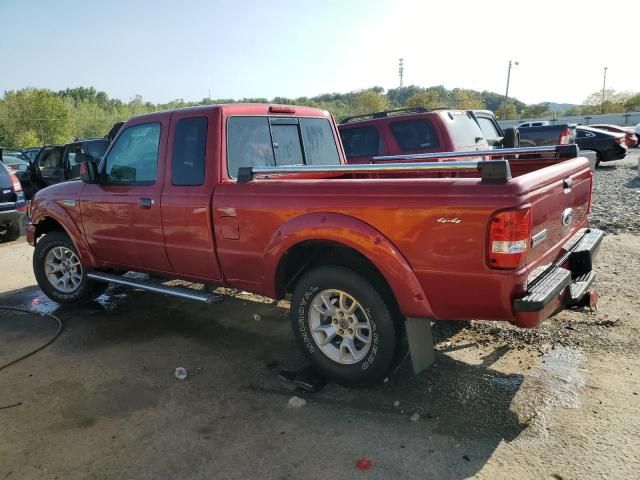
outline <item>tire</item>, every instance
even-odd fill
[[[21,224],[14,222],[10,222],[9,225],[4,233],[0,234],[0,241],[4,241],[7,242],[16,240],[20,237],[21,231]]]
[[[597,169],[600,165],[602,161],[602,155],[600,152],[596,152],[596,161],[595,166]]]
[[[504,130],[504,136],[502,142],[503,148],[518,148],[520,145],[519,130],[516,128],[511,127]]]
[[[60,231],[54,231],[47,234],[37,242],[34,253],[33,262],[33,269],[38,284],[42,290],[50,299],[62,304],[80,304],[92,300],[103,293],[109,284],[102,282],[96,282],[86,277],[86,269],[82,267],[75,247],[67,234]],[[66,288],[61,284],[54,285],[52,278],[59,274],[61,278],[67,274]],[[47,262],[54,264],[56,268],[64,268],[65,271],[58,270],[54,271],[47,267]]]
[[[396,365],[400,343],[398,323],[394,321],[391,308],[377,289],[366,279],[352,270],[339,266],[318,266],[302,276],[295,287],[291,301],[290,318],[294,334],[299,345],[314,367],[328,379],[345,386],[365,386],[381,382]]]

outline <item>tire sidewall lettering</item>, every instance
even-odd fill
[[[315,286],[311,286],[302,295],[297,308],[297,327],[304,347],[310,354],[314,354],[318,349],[308,327],[308,311],[311,306],[311,302],[321,287]],[[377,327],[370,308],[363,308],[370,320],[372,335],[372,344],[368,355],[358,364],[348,365],[341,365],[327,357],[321,351],[317,352],[336,365],[340,365],[344,367],[359,367],[363,370],[366,370],[374,364],[378,353],[379,337],[377,331]],[[348,293],[353,295],[353,291]]]

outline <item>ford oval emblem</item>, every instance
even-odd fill
[[[573,220],[574,213],[572,208],[568,208],[563,211],[561,218],[562,224],[563,225],[565,226],[570,224],[574,221]]]

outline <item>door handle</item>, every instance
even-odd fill
[[[150,209],[154,202],[152,199],[146,198],[140,198],[139,201],[139,207],[143,209]]]

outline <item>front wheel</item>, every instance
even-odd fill
[[[346,386],[365,386],[382,381],[394,367],[398,342],[398,332],[389,307],[381,295],[369,281],[353,271],[339,266],[320,266],[306,273],[299,281],[292,295],[290,317],[294,334],[300,346],[316,369],[330,380]]]
[[[39,286],[48,297],[57,302],[66,304],[81,303],[94,299],[98,296],[107,288],[108,284],[96,282],[87,278],[86,272],[81,263],[75,247],[70,239],[64,232],[54,231],[46,235],[37,242],[34,253],[33,262],[34,273]]]

